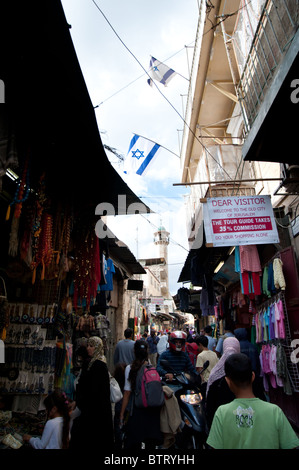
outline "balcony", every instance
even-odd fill
[[[247,57],[237,89],[238,96],[242,106],[243,115],[245,123],[245,132],[249,132],[258,114],[262,103],[273,81],[274,77],[283,61],[298,29],[298,21],[299,13],[297,0],[266,0],[253,39],[249,53]],[[235,34],[235,46],[237,56],[239,48],[237,42],[237,36]]]

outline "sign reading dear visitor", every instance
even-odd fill
[[[239,196],[225,197],[207,198],[203,205],[204,225],[206,238],[206,242],[218,246],[233,246],[249,244],[258,244],[279,243],[279,238],[270,197],[266,195],[264,196]]]

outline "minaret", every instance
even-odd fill
[[[169,293],[168,272],[168,254],[169,236],[169,232],[167,232],[164,226],[160,225],[158,228],[157,232],[154,233],[154,243],[159,246],[159,254],[160,258],[165,258],[165,265],[160,265],[159,268],[161,291],[162,296],[167,299],[171,298]]]

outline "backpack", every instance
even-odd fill
[[[186,347],[187,353],[193,366],[196,367],[196,363],[198,352],[198,347],[196,343],[186,343]]]
[[[158,407],[162,406],[164,403],[164,394],[160,377],[157,371],[153,366],[149,365],[143,365],[139,370],[137,374],[136,381],[136,387],[134,393],[135,405],[137,408]]]

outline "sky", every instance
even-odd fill
[[[108,217],[107,224],[114,234],[127,245],[137,259],[159,257],[159,251],[153,240],[156,229],[162,224],[171,235],[168,251],[169,291],[174,296],[180,286],[177,282],[188,252],[184,197],[191,191],[186,186],[173,186],[174,183],[180,183],[182,170],[179,157],[184,115],[198,19],[198,0],[115,0],[61,0],[67,21],[71,26],[70,33],[95,112],[103,144],[115,148],[120,155],[126,156],[133,133],[146,137],[165,147],[149,167],[146,175],[126,175],[123,171],[123,163],[110,152],[106,151],[107,157],[123,179],[139,198],[156,213],[152,214]],[[151,55],[172,68],[178,73],[166,87],[158,83],[159,92],[155,86],[150,87],[147,82],[148,77],[143,69],[148,70]]]

